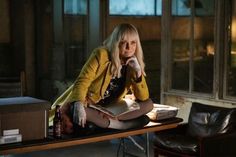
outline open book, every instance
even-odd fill
[[[98,104],[93,105],[89,105],[89,107],[96,109],[112,117],[118,117],[126,113],[136,110],[140,109],[140,107],[138,103],[133,100],[129,99],[123,99],[123,100],[109,104],[105,105],[106,106],[96,105]]]

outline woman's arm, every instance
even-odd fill
[[[140,79],[137,81],[136,79],[130,80],[132,81],[131,85],[131,89],[133,93],[136,98],[137,99],[143,101],[147,100],[149,97],[149,92],[147,84],[144,76],[142,75]]]
[[[100,63],[100,55],[98,51],[100,50],[96,49],[92,52],[92,54],[91,55],[83,67],[80,73],[80,74],[75,81],[72,91],[72,94],[71,101],[79,101],[86,105],[86,98],[88,90],[89,87],[95,78],[96,77],[96,73]]]

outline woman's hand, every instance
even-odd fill
[[[81,102],[78,101],[74,103],[74,109],[73,113],[74,111],[73,116],[73,122],[76,123],[81,126],[84,127],[86,123],[86,114],[84,106]]]
[[[142,72],[141,73],[141,68],[136,57],[134,56],[130,58],[126,61],[126,65],[128,65],[133,68],[136,72],[137,74],[137,78],[139,78],[141,76]]]

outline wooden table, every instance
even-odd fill
[[[41,140],[27,141],[17,143],[0,145],[0,155],[14,154],[45,150],[58,148],[62,148],[72,146],[90,143],[108,140],[120,138],[124,138],[130,136],[138,135],[142,134],[146,134],[147,139],[146,140],[147,149],[146,152],[146,156],[149,156],[149,142],[148,137],[149,139],[148,133],[150,132],[154,132],[163,130],[177,127],[178,125],[182,120],[183,119],[177,118],[173,118],[171,119],[165,120],[158,122],[151,122],[143,128],[126,130],[116,130],[114,131],[101,133],[87,136],[79,137],[66,137],[62,139],[54,139],[50,137]]]

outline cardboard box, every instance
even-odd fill
[[[48,112],[51,106],[50,102],[30,97],[14,97],[10,98],[0,98],[0,136],[3,136],[3,130],[19,129],[19,134],[23,135],[22,136],[22,141],[40,139],[47,137],[48,131]]]

